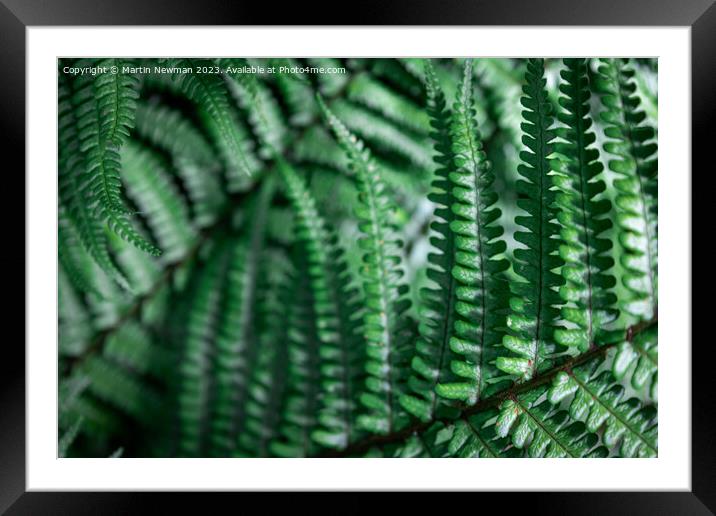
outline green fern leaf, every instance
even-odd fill
[[[120,165],[118,151],[128,136],[133,123],[133,116],[135,105],[137,80],[134,76],[121,73],[100,73],[96,75],[80,75],[75,79],[73,101],[77,122],[77,128],[80,141],[80,149],[84,155],[87,178],[87,187],[102,209],[97,211],[124,214],[130,214],[122,199],[121,192]],[[99,66],[123,65],[113,60],[98,63]],[[88,66],[92,61],[88,60],[79,62]]]
[[[256,356],[255,321],[253,315],[256,303],[258,278],[265,241],[266,221],[276,184],[272,178],[267,178],[262,184],[251,213],[251,226],[248,232],[234,242],[230,250],[228,271],[224,290],[217,336],[215,340],[214,379],[214,391],[211,421],[211,453],[215,456],[224,456],[228,452],[233,452],[236,442],[236,437],[242,429],[245,422],[244,412],[248,390],[248,382]]]
[[[406,128],[419,134],[426,135],[430,128],[427,114],[416,104],[403,96],[398,94],[378,81],[372,79],[368,73],[361,73],[352,78],[348,85],[346,93],[349,100],[367,107],[382,114],[386,118]]]
[[[360,349],[361,342],[357,338],[355,315],[357,310],[355,299],[357,292],[348,288],[349,279],[342,250],[338,247],[336,239],[316,208],[316,204],[304,182],[287,163],[279,160],[279,170],[287,186],[287,192],[292,202],[297,220],[297,237],[303,244],[309,265],[309,273],[321,347],[320,351],[322,360],[321,369],[324,394],[321,401],[322,408],[319,415],[320,429],[314,432],[313,436],[316,441],[325,446],[342,448],[354,439],[356,433],[354,415],[358,407],[357,396],[363,364]]]
[[[462,400],[472,405],[482,396],[495,376],[494,360],[501,341],[504,323],[507,286],[501,274],[509,267],[508,262],[498,256],[506,250],[506,243],[499,238],[504,231],[497,223],[501,211],[495,206],[497,196],[492,187],[494,179],[482,148],[473,109],[471,60],[467,60],[465,65],[462,85],[459,96],[454,104],[452,121],[450,126],[454,168],[449,174],[454,200],[451,207],[456,219],[450,222],[450,229],[455,235],[456,253],[452,274],[458,282],[456,309],[458,316],[454,326],[455,333],[450,340],[451,349],[463,358],[452,362],[451,369],[462,381],[438,384],[437,393],[444,398]]]
[[[288,354],[287,350],[288,326],[285,322],[285,309],[291,303],[293,294],[288,284],[290,273],[290,263],[283,253],[275,250],[267,251],[263,258],[265,274],[257,288],[257,348],[255,362],[251,369],[247,392],[247,398],[242,432],[238,434],[238,455],[243,456],[263,457],[270,455],[270,443],[279,437],[278,431],[281,420],[281,412],[287,382],[285,373],[288,367]]]
[[[606,457],[609,450],[599,444],[599,437],[590,431],[584,423],[573,421],[567,411],[557,409],[545,397],[547,386],[541,386],[526,393],[510,397],[499,406],[500,412],[496,422],[496,432],[499,437],[510,436],[512,444],[519,449],[526,449],[528,457],[562,458],[567,457]]]
[[[309,80],[303,74],[291,72],[290,70],[301,65],[295,59],[287,58],[275,58],[269,60],[270,65],[274,67],[275,72],[272,76],[290,113],[289,122],[296,127],[304,127],[310,124],[318,118],[320,114],[315,98],[315,94]]]
[[[175,262],[183,257],[196,240],[197,234],[189,219],[189,211],[184,199],[176,189],[169,174],[159,159],[149,150],[130,140],[122,149],[122,161],[127,191],[129,196],[137,205],[163,250],[162,260],[167,263]]]
[[[182,70],[193,69],[197,66],[212,66],[212,63],[187,59],[165,59],[160,61],[166,68],[172,72],[172,78],[178,85],[183,94],[196,103],[201,120],[209,133],[218,146],[227,167],[227,171],[231,189],[236,189],[238,185],[243,184],[242,178],[235,176],[239,173],[251,176],[256,166],[255,160],[249,153],[246,138],[229,101],[229,93],[220,74],[200,73],[187,73]]]
[[[414,136],[405,132],[393,123],[359,106],[347,101],[340,99],[331,103],[331,109],[340,120],[353,132],[376,147],[396,154],[408,160],[413,165],[425,169],[429,169],[433,162],[429,151],[430,145],[426,138]]]
[[[86,251],[106,274],[124,288],[128,288],[128,282],[114,262],[109,252],[107,239],[100,221],[95,217],[85,196],[86,189],[85,170],[80,147],[74,108],[71,101],[72,91],[69,82],[61,75],[58,94],[58,110],[59,144],[58,167],[59,175],[58,182],[60,202],[62,206],[59,228],[60,235],[59,242],[61,254],[67,263],[72,252],[71,247],[79,240]],[[77,280],[82,281],[76,273],[72,275]],[[79,236],[75,240],[71,235],[75,233]],[[71,264],[66,263],[70,269],[74,268]],[[90,290],[97,291],[94,286]]]
[[[566,126],[557,132],[564,141],[556,144],[555,148],[565,158],[554,162],[557,175],[553,176],[556,185],[561,190],[556,199],[559,206],[558,219],[562,226],[561,233],[563,241],[559,252],[565,263],[561,270],[566,283],[560,290],[561,297],[568,303],[562,309],[562,315],[573,327],[555,330],[555,338],[560,344],[581,352],[613,338],[604,328],[617,318],[616,297],[611,290],[615,285],[615,279],[608,271],[613,265],[614,259],[608,254],[612,247],[610,240],[601,235],[613,225],[607,217],[611,207],[610,200],[598,197],[607,188],[601,177],[603,166],[598,160],[599,151],[591,146],[597,138],[591,129],[592,123],[589,113],[590,93],[587,76],[587,63],[585,59],[564,59],[565,68],[561,73],[562,77],[559,120]]]
[[[629,341],[622,342],[618,346],[612,366],[612,373],[617,380],[627,379],[637,392],[647,390],[648,396],[655,404],[658,400],[658,333],[655,327],[654,329],[642,332]]]
[[[161,405],[161,399],[156,391],[145,384],[140,377],[120,368],[114,363],[103,357],[93,355],[87,358],[80,366],[79,373],[87,377],[89,381],[88,391],[98,398],[118,408],[144,425],[148,425],[160,413]]]
[[[516,356],[500,356],[496,362],[497,368],[522,380],[528,380],[541,371],[551,366],[550,356],[554,353],[556,347],[553,334],[555,323],[559,315],[558,307],[562,302],[556,290],[563,282],[553,270],[563,264],[557,255],[559,228],[554,222],[555,212],[553,206],[555,194],[552,188],[551,171],[549,157],[552,152],[551,143],[555,136],[552,126],[551,107],[547,94],[544,76],[544,63],[542,59],[530,59],[527,65],[524,95],[521,102],[524,107],[522,128],[524,132],[522,140],[527,149],[520,154],[523,163],[519,165],[518,171],[522,179],[517,182],[517,192],[521,195],[516,204],[528,214],[516,217],[516,223],[528,231],[517,231],[513,238],[527,247],[514,250],[514,271],[525,281],[511,282],[513,296],[510,300],[510,313],[507,319],[508,333],[503,340],[503,346]]]
[[[211,169],[217,168],[219,164],[215,153],[200,131],[186,118],[177,110],[168,107],[157,102],[150,102],[140,101],[137,105],[136,116],[135,120],[137,133],[143,138],[170,154],[174,161],[189,160],[204,168]]]
[[[520,448],[512,446],[509,438],[497,435],[495,428],[494,421],[498,414],[497,409],[487,409],[467,418],[459,420],[453,425],[446,428],[446,436],[441,438],[448,439],[448,455],[452,457],[467,458],[484,458],[519,457],[523,454]]]
[[[229,89],[246,115],[249,123],[260,145],[261,156],[265,158],[272,158],[274,153],[283,151],[289,131],[277,100],[272,93],[270,89],[253,74],[241,72],[242,67],[250,66],[246,59],[231,59],[225,58],[217,61],[227,77]]]
[[[76,129],[79,141],[79,149],[84,159],[85,172],[70,188],[83,197],[81,201],[90,211],[90,216],[98,221],[104,221],[111,230],[128,242],[147,253],[158,256],[162,252],[141,236],[133,226],[127,216],[130,212],[122,199],[120,172],[121,164],[119,152],[121,144],[125,142],[133,123],[136,93],[136,79],[129,75],[123,79],[107,79],[107,75],[120,74],[98,74],[93,78],[90,74],[76,77],[72,99]],[[98,260],[103,269],[111,270],[104,257]],[[95,252],[101,253],[101,245],[92,245]],[[116,275],[112,274],[114,278],[121,282]],[[85,234],[91,233],[88,227]]]
[[[197,227],[202,228],[212,224],[225,207],[226,195],[222,187],[219,175],[221,165],[211,146],[198,129],[178,111],[174,110],[155,102],[139,102],[136,114],[136,130],[138,135],[169,154],[173,165],[172,171],[178,175],[191,201],[192,218]]]
[[[452,271],[455,265],[456,235],[449,227],[456,216],[451,209],[454,199],[448,177],[453,166],[454,158],[449,130],[450,113],[446,106],[445,97],[435,75],[434,69],[429,59],[425,63],[425,70],[427,97],[427,108],[433,130],[431,135],[435,143],[435,161],[438,165],[432,185],[433,191],[428,198],[437,205],[434,214],[435,219],[430,226],[433,232],[431,243],[440,253],[429,253],[428,277],[436,283],[436,287],[423,289],[420,309],[421,321],[419,328],[421,338],[416,345],[416,352],[411,364],[414,372],[407,384],[414,394],[405,394],[400,399],[402,406],[409,412],[425,422],[432,418],[440,399],[435,391],[436,386],[452,375],[450,368],[451,361],[456,357],[449,344],[454,332],[457,299],[458,282]]]
[[[191,306],[185,326],[186,336],[177,378],[179,433],[179,452],[181,456],[197,457],[206,454],[208,446],[209,426],[211,414],[210,410],[212,355],[220,320],[222,293],[227,271],[229,254],[225,245],[213,254],[202,268],[191,290]]]
[[[285,323],[288,327],[288,346],[287,393],[285,398],[279,431],[280,436],[270,444],[271,452],[280,457],[306,457],[316,453],[319,447],[311,437],[318,427],[318,411],[321,405],[321,367],[319,330],[313,308],[315,304],[311,287],[309,271],[310,265],[305,254],[298,249],[293,255],[294,275],[292,287],[293,295],[289,310],[285,317]]]
[[[358,183],[359,195],[356,211],[362,236],[358,244],[363,253],[363,263],[361,270],[364,282],[365,305],[364,332],[367,348],[366,371],[368,375],[365,392],[359,397],[367,413],[358,418],[358,423],[361,428],[374,433],[388,433],[405,424],[406,419],[398,401],[403,389],[402,384],[406,371],[408,329],[403,315],[411,303],[405,298],[408,287],[399,283],[403,273],[398,266],[401,243],[394,238],[394,229],[389,222],[390,212],[393,208],[385,193],[385,185],[377,168],[364,144],[353,135],[319,98],[319,103],[330,126],[343,150],[347,154]]]
[[[618,240],[623,249],[620,260],[624,270],[621,281],[631,294],[631,298],[623,301],[622,306],[625,311],[638,319],[645,320],[655,316],[658,297],[657,258],[657,162],[655,156],[657,148],[654,129],[645,123],[646,114],[640,109],[641,102],[635,93],[634,70],[629,65],[628,60],[618,59],[601,59],[596,84],[605,110],[600,115],[607,125],[605,132],[609,140],[604,146],[605,150],[617,158],[609,161],[609,168],[620,176],[613,182],[617,193],[615,201]]]
[[[603,442],[608,448],[618,447],[619,457],[653,457],[657,456],[656,425],[656,412],[653,407],[645,406],[636,398],[624,399],[625,389],[615,381],[610,371],[598,372],[602,361],[597,359],[577,368],[561,372],[555,376],[548,394],[549,402],[556,404],[570,398],[569,412],[572,419],[585,422],[588,431],[596,433],[603,428]]]

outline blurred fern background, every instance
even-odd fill
[[[182,59],[67,59],[58,60],[58,211],[59,381],[58,454],[62,457],[311,457],[315,456],[432,457],[648,457],[657,455],[657,63],[655,59]]]

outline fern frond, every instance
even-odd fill
[[[287,186],[287,193],[292,202],[297,221],[297,237],[302,243],[309,265],[309,273],[321,347],[321,372],[323,391],[319,416],[320,429],[313,432],[313,438],[324,446],[342,448],[354,439],[356,433],[354,417],[358,407],[359,382],[362,378],[362,366],[361,343],[357,338],[357,325],[355,317],[358,308],[355,302],[356,291],[348,286],[350,279],[344,257],[336,238],[316,208],[316,204],[304,182],[286,162],[279,161],[279,170]]]
[[[87,178],[87,187],[102,209],[97,211],[124,214],[130,213],[123,201],[121,195],[120,163],[118,153],[119,149],[126,139],[133,124],[133,115],[135,107],[137,80],[134,76],[121,73],[99,73],[95,75],[79,75],[74,82],[74,92],[72,100],[75,109],[80,148],[85,158],[85,167]],[[106,65],[115,65],[114,60],[107,60]],[[80,63],[90,64],[89,60]],[[105,66],[101,61],[99,66]]]
[[[402,63],[392,59],[374,59],[369,61],[368,67],[373,75],[384,80],[406,95],[419,101],[424,98],[425,94],[424,86],[422,82],[422,78],[421,70],[417,69],[413,71],[408,70]]]
[[[496,422],[496,432],[499,437],[509,436],[513,445],[520,449],[526,449],[528,457],[560,458],[565,457],[607,457],[608,449],[600,445],[598,436],[590,431],[584,423],[573,421],[567,411],[556,408],[546,397],[547,386],[541,386],[522,394],[511,396],[498,407],[500,412]]]
[[[428,116],[417,104],[395,92],[378,81],[371,78],[369,74],[364,72],[357,75],[350,80],[346,93],[348,99],[355,103],[363,105],[380,114],[399,125],[422,135],[426,135],[430,128]]]
[[[552,127],[551,105],[547,96],[543,59],[529,59],[527,67],[521,102],[523,106],[522,141],[528,150],[520,152],[521,163],[518,168],[521,179],[516,184],[518,195],[517,206],[523,209],[527,215],[515,217],[516,223],[527,231],[515,231],[514,238],[526,247],[514,250],[514,270],[522,279],[511,283],[510,312],[507,319],[508,334],[503,339],[503,346],[515,355],[497,357],[496,364],[497,368],[522,380],[527,380],[551,365],[550,356],[555,350],[553,331],[562,301],[556,289],[564,282],[553,270],[563,264],[556,254],[559,246],[559,227],[554,223],[555,211],[553,207],[555,193],[552,189],[551,169],[549,157],[552,152],[551,142],[556,137]]]
[[[268,61],[275,67],[274,79],[290,113],[289,121],[293,126],[304,127],[312,123],[320,114],[315,98],[315,93],[308,80],[303,74],[284,71],[301,65],[294,59],[288,58],[279,58]]]
[[[108,236],[111,250],[121,271],[125,274],[129,283],[131,290],[135,297],[145,295],[150,292],[160,278],[162,271],[162,264],[152,256],[138,249],[134,246],[126,242],[113,233],[109,233]]]
[[[280,457],[306,457],[316,453],[319,447],[311,437],[318,425],[317,417],[321,402],[321,366],[319,330],[314,311],[315,302],[311,288],[309,270],[311,266],[304,253],[297,249],[293,254],[294,274],[292,287],[293,297],[285,317],[285,323],[288,327],[288,352],[287,391],[279,427],[280,436],[270,444],[271,452]]]
[[[135,121],[137,134],[171,155],[174,161],[189,160],[202,167],[211,170],[218,168],[219,164],[215,152],[199,130],[179,111],[156,102],[138,101]]]
[[[256,160],[249,154],[248,143],[234,111],[231,107],[229,100],[229,92],[220,74],[195,73],[186,73],[187,69],[194,69],[194,67],[212,65],[211,63],[187,59],[162,59],[162,63],[172,74],[172,79],[179,87],[183,94],[196,104],[203,124],[218,146],[226,166],[230,186],[233,190],[242,183],[242,177],[236,177],[236,174],[252,175],[256,166]]]
[[[136,93],[133,89],[136,80],[112,81],[103,78],[106,74],[99,74],[94,78],[90,75],[79,76],[75,81],[72,99],[76,129],[79,140],[79,149],[84,159],[85,171],[70,187],[79,198],[75,202],[83,203],[90,212],[89,216],[97,221],[104,221],[108,228],[125,240],[145,252],[158,256],[162,252],[139,234],[127,216],[131,213],[122,199],[120,173],[121,163],[119,150],[129,134],[130,115],[134,110]],[[104,257],[98,260],[103,269],[110,270]],[[98,253],[102,253],[100,245],[91,247]],[[88,239],[91,231],[98,231],[88,228],[85,233]]]
[[[191,292],[191,303],[185,327],[186,336],[178,373],[178,385],[179,453],[183,456],[196,457],[206,453],[209,435],[210,411],[212,357],[219,326],[223,288],[226,278],[229,254],[225,245],[213,253],[201,268]]]
[[[483,151],[473,109],[471,60],[467,60],[465,65],[462,85],[458,98],[454,104],[450,129],[454,168],[449,175],[454,198],[451,207],[456,219],[450,222],[450,229],[455,235],[455,265],[451,272],[460,285],[456,290],[457,301],[454,307],[458,314],[450,341],[450,348],[462,358],[452,362],[451,369],[462,381],[439,383],[436,392],[444,398],[462,400],[472,405],[483,395],[496,371],[494,365],[495,355],[502,339],[506,304],[505,294],[508,288],[501,274],[510,266],[507,261],[498,256],[506,250],[506,243],[500,239],[504,229],[496,222],[502,212],[495,206],[497,196],[492,187],[494,178]]]
[[[612,372],[615,378],[620,381],[627,379],[637,392],[643,392],[646,387],[648,398],[656,404],[658,400],[658,331],[654,329],[642,332],[629,341],[622,342],[618,345],[612,366]]]
[[[564,59],[565,69],[560,73],[562,77],[559,120],[567,127],[559,128],[558,135],[565,141],[555,144],[555,148],[564,158],[554,162],[557,173],[552,179],[561,191],[555,199],[559,207],[558,219],[562,226],[561,235],[563,242],[558,253],[566,263],[560,270],[567,283],[560,288],[560,294],[567,303],[562,309],[562,315],[573,327],[555,330],[556,341],[580,353],[611,338],[605,327],[617,318],[616,297],[611,290],[615,285],[615,279],[608,271],[615,261],[609,254],[612,247],[611,241],[601,235],[613,225],[607,217],[611,207],[609,199],[599,197],[607,188],[601,176],[604,166],[598,161],[599,151],[591,146],[596,140],[594,132],[590,130],[593,123],[589,113],[590,93],[587,76],[587,63],[585,59]]]
[[[407,458],[652,457],[657,455],[658,367],[657,295],[657,60],[570,59],[350,58],[63,58],[58,61],[58,442],[60,455],[71,457],[364,457]],[[601,98],[599,127],[589,113]],[[119,72],[93,75],[98,65]]]
[[[122,214],[110,211],[104,211],[100,204],[100,214],[106,221],[107,227],[125,241],[133,245],[138,249],[143,251],[153,256],[158,256],[162,255],[162,250],[157,247],[141,235],[133,225],[129,218]]]
[[[173,365],[173,358],[168,349],[164,348],[154,341],[149,332],[135,320],[124,324],[108,338],[103,351],[103,356],[126,369],[142,375],[149,375],[160,380],[167,377],[172,371]]]
[[[307,130],[303,137],[299,139],[294,149],[295,157],[304,164],[317,165],[328,167],[349,177],[355,176],[350,166],[350,161],[337,143],[332,139],[330,134],[322,128],[315,126]],[[426,190],[425,185],[428,174],[414,169],[397,166],[391,161],[373,156],[372,158],[376,165],[381,171],[381,175],[390,191],[395,193],[396,197],[417,195],[416,194],[424,195]]]
[[[328,97],[333,97],[339,94],[349,80],[349,74],[331,73],[318,73],[317,78],[319,93]],[[342,63],[339,59],[329,58],[320,58],[307,58],[308,62],[314,67],[328,69],[341,67]]]
[[[218,333],[215,340],[214,375],[214,394],[212,402],[211,433],[211,451],[214,456],[224,456],[228,452],[233,452],[238,434],[243,427],[248,382],[256,355],[255,321],[253,315],[256,303],[257,285],[260,272],[260,263],[264,247],[267,215],[273,196],[275,182],[269,177],[262,184],[251,213],[250,231],[232,243],[229,259],[229,267],[225,284]]]
[[[91,356],[86,358],[79,367],[78,372],[89,379],[88,391],[98,398],[115,407],[147,426],[160,413],[161,405],[161,399],[156,391],[149,386],[138,376],[103,357],[97,356]]]
[[[623,457],[655,457],[657,453],[657,437],[656,412],[653,406],[645,406],[636,398],[625,399],[625,389],[615,381],[610,371],[600,371],[601,359],[597,359],[577,368],[561,372],[555,376],[547,397],[551,403],[557,404],[566,399],[570,399],[569,412],[572,419],[585,422],[588,431],[595,433],[603,429],[603,443],[610,448],[618,447],[618,456]]]
[[[434,142],[436,168],[429,199],[436,204],[434,219],[430,226],[433,233],[430,242],[439,253],[430,253],[428,257],[429,265],[427,276],[436,283],[436,287],[426,287],[421,290],[422,301],[419,307],[420,321],[419,330],[421,338],[416,345],[416,353],[411,362],[413,373],[407,384],[412,393],[401,396],[400,401],[405,410],[424,421],[431,420],[440,400],[435,391],[436,386],[452,375],[450,365],[456,355],[450,348],[450,341],[454,334],[454,325],[457,314],[456,310],[458,282],[452,271],[456,264],[456,234],[449,228],[456,216],[451,207],[455,200],[449,178],[455,158],[451,144],[450,126],[450,112],[447,108],[445,98],[430,60],[425,59],[425,73],[427,96],[427,110],[433,130],[431,136]]]
[[[283,151],[289,134],[289,129],[276,99],[269,88],[254,75],[230,70],[239,70],[244,66],[249,66],[245,59],[220,59],[219,63],[223,70],[227,70],[226,74],[230,91],[239,105],[245,113],[254,134],[260,145],[260,155],[265,158],[272,158],[274,153]]]
[[[414,165],[424,169],[429,169],[432,164],[432,158],[429,150],[430,146],[425,138],[414,136],[406,133],[390,121],[350,102],[340,99],[331,103],[331,109],[340,120],[353,132],[376,147],[398,154]]]
[[[178,175],[190,199],[194,223],[199,227],[205,227],[214,222],[226,204],[226,195],[222,188],[219,175],[221,163],[211,146],[197,128],[178,111],[155,102],[139,102],[136,114],[136,131],[138,135],[169,154],[173,165],[172,171]]]
[[[58,211],[58,260],[72,285],[80,291],[87,292],[97,293],[96,289],[92,281],[91,268],[87,266],[87,259],[90,258],[81,244],[77,229],[74,225],[72,220],[64,207],[60,205]]]
[[[461,419],[446,428],[441,438],[448,440],[448,455],[452,457],[467,458],[485,458],[518,457],[522,455],[522,450],[516,446],[512,446],[509,437],[500,436],[496,433],[494,421],[499,414],[496,409],[487,409],[467,418]]]
[[[621,306],[628,313],[642,321],[655,316],[658,298],[657,255],[658,251],[657,238],[657,169],[655,131],[645,121],[646,115],[641,108],[641,102],[635,93],[634,70],[625,59],[601,59],[596,84],[604,109],[600,115],[607,125],[605,133],[609,140],[604,146],[605,150],[617,158],[609,161],[609,168],[620,176],[613,181],[616,192],[615,206],[618,240],[623,250],[620,258],[624,271],[621,281],[631,294],[630,299],[623,300]]]
[[[362,236],[357,244],[363,253],[361,272],[365,299],[364,331],[367,359],[365,367],[368,375],[365,386],[367,391],[359,397],[366,411],[358,420],[359,427],[374,433],[388,433],[403,425],[406,419],[398,400],[403,388],[402,384],[406,371],[406,338],[408,334],[404,314],[410,303],[406,298],[408,287],[399,283],[404,272],[399,268],[401,242],[394,238],[394,228],[389,221],[390,213],[393,208],[385,192],[386,188],[380,173],[363,142],[356,138],[319,98],[319,103],[336,138],[347,155],[358,183],[359,196],[356,211]]]
[[[73,269],[69,256],[76,252],[71,249],[78,239],[87,252],[105,273],[124,288],[128,288],[128,282],[114,262],[109,252],[107,240],[101,221],[97,219],[86,198],[86,184],[84,162],[81,152],[74,108],[72,104],[72,90],[68,80],[61,77],[58,87],[58,126],[59,130],[58,185],[60,202],[59,245],[60,258],[64,258],[69,269]],[[74,273],[75,281],[84,281]],[[88,290],[96,291],[94,287]],[[77,238],[72,238],[75,233]]]
[[[163,250],[162,260],[167,263],[175,262],[185,255],[196,239],[197,234],[189,219],[189,211],[184,199],[177,190],[161,161],[148,149],[133,141],[129,141],[122,149],[122,161],[127,191],[129,195],[138,207]]]
[[[81,298],[83,291],[74,288],[61,262],[58,271],[58,352],[61,358],[67,356],[80,356],[86,349],[94,330],[86,307]]]
[[[255,362],[250,372],[244,416],[243,430],[238,436],[238,454],[256,457],[268,456],[270,443],[279,437],[278,431],[281,420],[282,405],[286,388],[286,373],[288,366],[288,354],[287,350],[288,328],[285,318],[286,307],[290,305],[293,295],[288,283],[291,264],[283,253],[274,250],[266,252],[262,260],[266,264],[264,277],[260,281],[257,292],[257,335],[258,341]]]

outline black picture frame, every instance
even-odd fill
[[[13,175],[19,181],[25,166],[25,52],[27,27],[45,25],[212,25],[286,24],[333,25],[454,25],[691,26],[692,104],[692,170],[714,171],[707,144],[716,141],[714,114],[716,103],[716,9],[713,0],[603,0],[541,0],[451,1],[431,2],[420,0],[387,2],[371,1],[357,3],[353,9],[343,6],[341,11],[322,8],[323,17],[304,3],[282,4],[280,8],[260,2],[230,2],[219,0],[125,0],[121,3],[114,0],[0,0],[0,113],[3,157],[15,157]],[[716,404],[711,396],[716,391],[711,356],[714,346],[707,340],[695,340],[692,353],[692,488],[691,492],[480,494],[480,508],[500,500],[489,501],[485,496],[509,497],[511,509],[529,505],[530,513],[541,512],[572,514],[714,514],[716,510],[716,432],[713,427]],[[168,497],[150,494],[25,492],[25,353],[18,339],[6,339],[0,388],[0,510],[12,514],[128,514],[165,506]],[[353,501],[343,504],[347,513],[371,506],[372,495],[352,495]],[[24,263],[24,246],[15,243],[5,266],[19,269],[20,254]],[[692,189],[692,207],[708,206],[708,188]],[[425,506],[419,495],[406,505]],[[474,500],[462,498],[457,502],[478,508]],[[312,496],[301,497],[306,505],[316,506]],[[273,497],[270,505],[282,502],[282,497]],[[691,215],[694,223],[709,220]],[[703,311],[703,306],[693,305],[694,311]],[[667,343],[684,347],[690,343]],[[692,252],[692,258],[706,258]]]

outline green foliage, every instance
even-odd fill
[[[494,421],[499,412],[494,409],[487,409],[475,415],[457,421],[454,425],[445,429],[445,437],[449,437],[448,450],[449,456],[465,458],[485,458],[516,457],[520,456],[520,448],[512,445],[509,438],[498,434]]]
[[[406,298],[408,287],[400,282],[403,272],[399,267],[401,242],[394,237],[395,230],[390,220],[391,212],[394,208],[386,193],[386,187],[368,150],[319,99],[319,103],[334,134],[347,155],[358,183],[358,203],[355,207],[355,215],[358,219],[362,236],[358,241],[359,248],[363,251],[361,271],[363,278],[364,304],[363,331],[366,342],[366,359],[365,370],[368,376],[365,383],[367,392],[361,393],[360,400],[368,412],[358,417],[358,426],[370,432],[387,434],[405,424],[407,419],[400,409],[398,401],[402,390],[402,381],[406,371],[405,363],[408,357],[411,331],[403,315],[411,303]]]
[[[319,417],[319,428],[313,434],[314,439],[324,446],[342,448],[354,439],[356,432],[355,414],[357,409],[363,358],[360,352],[360,343],[357,337],[357,324],[354,317],[358,306],[355,300],[357,293],[349,285],[350,278],[342,252],[333,233],[321,216],[305,183],[287,163],[279,161],[279,170],[286,183],[287,191],[295,211],[297,222],[297,237],[306,256],[318,337],[320,341],[321,381],[323,392]]]
[[[501,404],[499,415],[495,424],[497,435],[501,437],[509,436],[512,444],[517,448],[526,450],[527,456],[532,457],[560,458],[565,457],[605,457],[608,453],[608,449],[600,445],[600,439],[590,428],[590,426],[578,421],[574,422],[567,411],[561,410],[549,399],[545,397],[545,387],[539,387],[524,394],[519,394],[511,397]]]
[[[621,60],[486,59],[168,58],[164,59],[61,59],[58,87],[58,277],[59,373],[58,454],[63,457],[584,457],[656,457],[658,399],[656,90],[655,67]],[[64,67],[116,66],[117,73],[66,74]],[[600,117],[591,117],[590,90],[601,95]]]
[[[471,60],[465,63],[462,85],[454,105],[450,128],[450,138],[453,154],[453,169],[448,176],[452,189],[451,209],[456,218],[450,222],[450,229],[455,235],[455,264],[451,271],[457,281],[455,309],[457,315],[454,325],[455,335],[450,338],[450,348],[463,358],[452,361],[451,368],[460,381],[440,383],[436,390],[440,396],[451,399],[460,399],[472,405],[489,391],[489,381],[496,376],[494,362],[501,339],[501,329],[504,325],[507,286],[502,275],[509,266],[509,262],[499,256],[506,250],[506,243],[500,239],[504,229],[497,222],[502,212],[496,207],[497,195],[492,188],[494,177],[483,150],[473,108]]]
[[[434,233],[430,242],[440,253],[430,253],[428,259],[430,266],[427,272],[428,277],[436,283],[436,287],[426,287],[422,289],[420,333],[411,365],[414,372],[407,385],[414,394],[404,394],[400,401],[405,410],[424,421],[429,421],[443,398],[439,398],[435,387],[445,379],[453,377],[449,366],[456,355],[449,346],[455,332],[454,326],[458,314],[456,310],[458,281],[452,272],[456,264],[456,234],[449,226],[456,218],[451,208],[454,198],[449,180],[449,176],[455,158],[452,147],[450,128],[450,113],[446,106],[445,96],[437,80],[433,66],[428,59],[425,64],[427,97],[427,110],[433,130],[431,135],[435,143],[435,161],[438,166],[432,184],[433,190],[428,198],[436,205],[431,229]]]
[[[637,319],[645,320],[655,316],[658,297],[657,266],[657,169],[655,131],[646,121],[646,114],[640,108],[641,103],[636,94],[635,71],[629,65],[628,60],[618,59],[601,59],[597,85],[605,110],[600,114],[606,124],[605,133],[609,140],[604,146],[605,150],[617,158],[609,161],[609,168],[620,176],[614,180],[617,231],[619,243],[622,247],[621,262],[624,272],[620,279],[631,294],[622,303],[623,309]]]
[[[636,398],[624,399],[625,389],[615,381],[610,371],[606,370],[598,373],[600,361],[594,360],[580,367],[558,373],[554,378],[552,386],[548,393],[549,402],[555,405],[570,397],[569,414],[575,420],[584,421],[589,432],[596,432],[604,426],[603,443],[609,447],[618,447],[618,457],[657,456],[656,435],[656,409],[652,406],[645,406]]]
[[[565,69],[560,73],[562,77],[559,120],[563,125],[557,133],[562,140],[555,148],[563,157],[556,162],[555,183],[561,190],[556,199],[560,209],[557,216],[561,226],[562,243],[558,252],[565,263],[561,270],[566,282],[560,289],[560,295],[568,304],[562,308],[562,315],[573,327],[556,330],[555,339],[560,344],[582,353],[610,338],[604,327],[617,318],[616,298],[612,290],[615,284],[614,276],[608,272],[615,262],[609,253],[613,243],[602,234],[613,225],[607,216],[611,208],[610,200],[601,196],[607,187],[601,176],[604,167],[599,160],[599,152],[593,145],[597,138],[591,129],[593,122],[589,112],[590,93],[587,74],[587,61],[583,59],[565,59]]]
[[[184,95],[196,104],[199,118],[217,147],[225,163],[230,192],[244,186],[240,173],[250,177],[254,171],[254,159],[248,146],[244,128],[240,124],[236,116],[236,111],[230,102],[230,95],[225,82],[219,74],[196,72],[197,68],[212,66],[212,62],[188,59],[167,59],[161,61],[169,72],[173,80]]]
[[[517,216],[515,222],[528,231],[517,231],[513,237],[527,248],[515,248],[513,266],[515,271],[524,281],[512,281],[511,286],[514,295],[510,300],[510,313],[507,320],[508,332],[502,344],[516,356],[500,357],[495,361],[498,368],[523,380],[529,380],[537,373],[551,366],[551,355],[555,352],[554,327],[562,301],[555,289],[563,283],[554,271],[564,263],[557,256],[559,227],[554,221],[555,213],[554,207],[555,193],[552,188],[550,157],[553,151],[551,143],[556,135],[552,127],[551,107],[547,95],[543,59],[530,59],[527,64],[526,81],[522,103],[525,108],[523,112],[523,142],[528,150],[521,153],[522,164],[517,169],[523,180],[517,181],[517,191],[521,195],[516,204],[526,212],[528,216]]]

